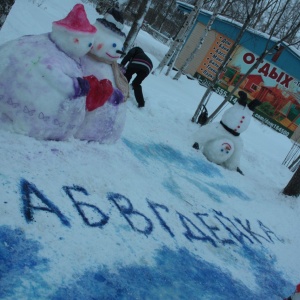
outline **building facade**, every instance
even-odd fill
[[[296,50],[281,43],[273,52],[265,57],[263,62],[243,81],[239,88],[229,102],[235,103],[239,89],[245,91],[248,95],[249,100],[258,99],[263,103],[256,110],[253,116],[282,134],[291,137],[300,124],[300,53]],[[232,46],[240,31],[242,25],[232,20],[219,16],[214,22],[201,48],[199,49],[187,68],[186,73],[196,78],[201,85],[207,86],[214,78],[227,53]],[[238,46],[231,57],[230,61],[220,76],[219,81],[215,88],[215,92],[225,97],[234,87],[240,77],[244,75],[255,62],[258,57],[263,53],[265,49],[270,49],[277,41],[260,32],[252,30],[246,30]],[[182,50],[175,63],[175,68],[180,68],[190,56],[198,44],[202,36],[206,26],[212,14],[206,11],[201,11],[188,37]],[[192,6],[182,2],[177,2],[178,8],[187,12],[191,11]]]

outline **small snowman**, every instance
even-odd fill
[[[125,124],[126,116],[126,105],[125,101],[129,93],[129,86],[125,77],[119,67],[117,61],[123,53],[122,50],[126,35],[122,31],[124,22],[122,14],[117,10],[113,8],[106,13],[103,18],[98,18],[94,25],[97,29],[95,40],[93,47],[88,54],[81,58],[81,62],[85,76],[88,78],[92,73],[99,81],[108,80],[112,83],[113,90],[112,94],[105,103],[98,107],[94,107],[91,110],[87,109],[84,121],[74,137],[82,140],[95,141],[106,144],[110,144],[115,142],[120,138]]]
[[[230,108],[224,112],[220,122],[213,122],[201,127],[195,134],[195,142],[193,147],[201,150],[207,159],[212,162],[221,165],[230,170],[236,170],[241,172],[239,166],[243,148],[243,142],[240,136],[240,134],[246,130],[249,126],[254,109],[260,104],[260,101],[256,99],[253,100],[247,105],[247,94],[242,91],[238,92],[240,99]]]
[[[64,19],[52,23],[52,32],[39,35],[28,35],[6,43],[0,46],[0,53],[1,57],[0,68],[0,127],[10,131],[27,135],[41,140],[66,140],[72,136],[84,119],[86,95],[89,90],[89,82],[84,79],[79,58],[89,52],[93,44],[97,29],[89,23],[83,4],[77,4]]]

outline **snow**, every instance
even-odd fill
[[[293,144],[290,140],[253,119],[248,129],[240,135],[244,143],[241,165],[244,176],[211,163],[201,153],[192,148],[193,136],[199,127],[190,121],[205,89],[195,81],[182,76],[178,82],[162,74],[150,75],[143,83],[146,107],[138,109],[132,93],[127,103],[126,123],[121,139],[111,145],[84,142],[74,139],[62,142],[39,141],[29,137],[0,130],[0,153],[1,157],[0,184],[0,299],[239,299],[281,299],[290,295],[299,281],[300,217],[299,198],[286,197],[280,193],[294,173],[281,164]],[[51,23],[64,17],[77,4],[75,0],[47,0],[36,3],[25,0],[17,0],[0,33],[1,43],[29,34],[41,34],[51,31]],[[144,32],[139,32],[136,43],[152,57],[155,68],[168,49]],[[88,17],[92,25],[98,16],[93,7],[85,3]],[[223,99],[214,94],[208,105],[209,114]],[[223,112],[215,120],[220,120]]]

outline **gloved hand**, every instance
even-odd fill
[[[77,79],[79,87],[79,88],[75,93],[75,98],[78,97],[86,96],[88,93],[90,89],[90,85],[88,81],[86,79],[78,77]]]
[[[124,96],[122,92],[118,89],[114,89],[113,94],[111,96],[108,100],[108,102],[114,106],[116,106],[123,102],[124,102]]]

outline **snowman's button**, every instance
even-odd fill
[[[242,119],[245,119],[245,116],[242,116]]]

